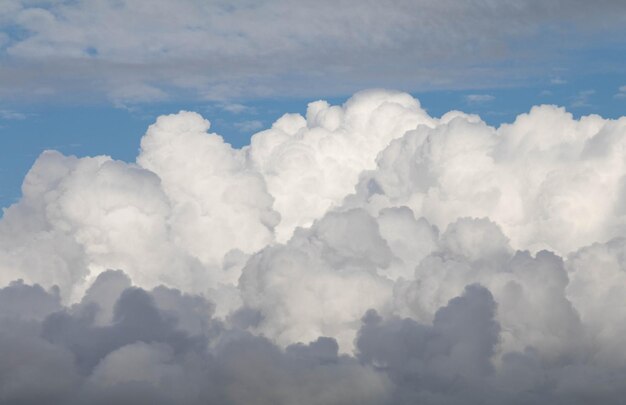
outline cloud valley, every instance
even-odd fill
[[[210,131],[210,122],[192,111],[159,117],[146,131],[136,162],[128,163],[102,156],[78,158],[46,150],[24,179],[22,200],[8,208],[0,222],[0,367],[0,402],[127,403],[313,404],[384,403],[618,403],[625,393],[626,357],[621,349],[626,322],[626,118],[610,120],[594,115],[576,119],[561,107],[542,105],[495,129],[476,116],[454,111],[432,118],[410,94],[380,90],[360,91],[340,107],[319,100],[309,105],[306,116],[287,114],[251,138],[250,145],[237,150]]]

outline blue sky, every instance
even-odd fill
[[[314,7],[292,7],[289,2],[104,1],[33,1],[5,0],[0,7],[0,206],[5,207],[19,199],[22,179],[38,155],[46,148],[80,156],[104,154],[127,161],[134,160],[141,136],[158,115],[185,110],[198,111],[212,122],[212,129],[238,148],[247,143],[251,134],[266,127],[285,112],[304,112],[308,102],[322,98],[340,104],[356,91],[376,86],[408,91],[435,117],[453,109],[476,113],[493,126],[510,121],[536,104],[558,104],[576,115],[595,114],[614,118],[625,114],[626,95],[626,5],[617,1],[555,1],[545,6],[532,1],[506,2],[393,2],[395,6],[382,8],[376,3],[320,2]]]

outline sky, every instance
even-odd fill
[[[623,404],[626,370],[626,146],[626,5],[623,1],[445,0],[378,1],[0,0],[0,359],[0,404],[375,404]]]
[[[435,116],[452,109],[480,114],[491,126],[510,121],[536,104],[557,104],[578,116],[596,114],[614,118],[622,115],[626,100],[624,93],[626,56],[624,5],[619,1],[556,1],[547,3],[531,1],[473,2],[392,1],[388,4],[316,1],[315,6],[281,1],[248,2],[192,1],[28,1],[4,0],[0,8],[0,133],[3,145],[0,158],[0,205],[5,207],[19,199],[21,180],[42,150],[53,149],[80,156],[103,154],[131,162],[147,126],[159,115],[184,110],[199,111],[212,122],[212,129],[236,147],[247,144],[251,135],[268,127],[285,112],[304,112],[308,103],[322,98],[340,104],[357,91],[369,88],[392,88],[412,93]]]

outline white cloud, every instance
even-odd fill
[[[187,111],[160,117],[146,131],[136,163],[124,163],[105,156],[77,158],[50,151],[43,153],[25,178],[22,200],[7,209],[0,223],[0,301],[0,377],[0,402],[30,402],[89,403],[130,398],[175,403],[408,403],[508,403],[516,399],[529,403],[613,402],[623,397],[626,356],[623,351],[626,231],[626,116],[613,121],[594,114],[578,119],[557,106],[538,106],[495,129],[476,116],[453,110],[439,118],[429,116],[409,94],[372,89],[356,94],[341,107],[320,100],[309,104],[306,115],[286,114],[240,149],[228,146],[201,115]]]
[[[250,121],[245,121],[237,122],[233,124],[235,128],[241,132],[249,133],[261,129],[264,125],[262,121],[258,120],[248,120]]]
[[[234,114],[250,113],[254,113],[256,112],[254,108],[243,104],[237,103],[222,103],[224,104],[219,104],[218,106],[221,110]]]
[[[496,98],[492,95],[486,94],[469,94],[471,95],[466,95],[465,98],[466,102],[470,104],[480,104],[489,102],[494,100]]]
[[[618,91],[619,92],[614,95],[615,98],[626,98],[626,85],[624,86],[619,87]]]

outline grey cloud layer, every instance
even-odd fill
[[[182,294],[178,291],[162,287],[149,291],[134,287],[118,288],[130,282],[122,272],[106,272],[101,274],[79,304],[60,309],[46,306],[47,301],[58,303],[58,294],[47,292],[37,285],[30,287],[17,282],[0,290],[0,300],[13,306],[36,307],[38,313],[1,309],[0,400],[4,403],[157,403],[213,403],[217,404],[274,403],[322,404],[327,403],[379,403],[386,398],[390,384],[385,377],[350,357],[338,355],[336,342],[330,338],[320,338],[309,344],[293,345],[282,351],[265,338],[253,336],[241,329],[231,329],[219,321],[211,319],[210,304],[204,298]],[[112,318],[98,326],[98,317],[112,309]],[[107,296],[98,296],[95,289],[108,291]]]
[[[136,163],[117,162],[105,156],[78,158],[49,151],[42,154],[25,179],[21,201],[7,209],[0,223],[0,309],[0,401],[10,403],[68,402],[185,403],[356,403],[501,404],[621,402],[626,359],[621,349],[626,326],[626,238],[626,118],[610,121],[594,115],[577,120],[558,106],[541,106],[496,129],[476,117],[455,111],[433,118],[408,94],[377,90],[355,94],[343,107],[321,101],[310,103],[306,116],[286,114],[266,130],[254,135],[250,145],[237,150],[209,131],[209,122],[191,111],[161,117],[146,131]]]
[[[621,1],[595,1],[592,5],[584,1],[403,1],[382,2],[319,1],[313,4],[287,1],[243,1],[233,2],[184,0],[119,1],[97,0],[32,2],[21,0],[5,0],[0,8],[0,53],[4,62],[0,70],[5,97],[106,97],[120,104],[161,100],[185,92],[201,97],[216,98],[280,95],[345,94],[368,84],[416,89],[464,85],[470,77],[473,83],[510,84],[511,71],[495,67],[505,58],[524,58],[524,76],[536,74],[535,69],[546,70],[532,59],[555,60],[567,52],[562,50],[563,40],[573,48],[586,46],[599,36],[621,37],[626,8]],[[530,47],[521,48],[520,42],[533,43]]]

